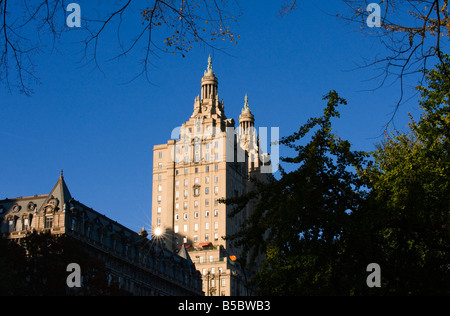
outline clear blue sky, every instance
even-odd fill
[[[118,61],[106,62],[104,58],[116,44],[115,38],[105,37],[99,49],[102,73],[91,65],[83,67],[76,29],[64,34],[57,51],[46,50],[36,57],[36,72],[41,81],[31,97],[0,89],[0,199],[49,193],[63,168],[66,182],[73,197],[86,205],[136,231],[143,227],[150,228],[152,183],[152,149],[154,145],[166,143],[172,130],[187,120],[193,112],[194,99],[200,92],[200,81],[207,64],[208,55],[212,53],[215,72],[219,79],[219,95],[224,100],[227,117],[237,120],[247,92],[257,126],[280,127],[280,136],[287,136],[293,132],[311,116],[320,115],[324,105],[322,98],[328,91],[335,90],[349,102],[348,106],[341,109],[341,119],[336,122],[336,130],[340,137],[350,141],[355,149],[372,150],[389,118],[400,93],[398,84],[368,92],[360,91],[378,86],[378,81],[366,81],[376,74],[373,69],[349,71],[366,58],[372,58],[384,49],[375,38],[364,36],[356,25],[348,25],[326,13],[338,13],[345,9],[339,1],[302,1],[298,10],[283,18],[277,14],[282,1],[243,1],[243,13],[235,32],[241,36],[239,44],[225,46],[227,54],[198,46],[184,58],[163,53],[151,61],[156,65],[150,71],[152,86],[143,77],[128,84],[121,84],[132,78],[139,69],[135,53]],[[396,128],[403,129],[408,121],[408,111],[417,117],[419,112],[416,98],[401,106],[395,120]],[[83,1],[79,1],[84,14],[89,13]]]

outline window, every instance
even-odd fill
[[[184,170],[184,174],[187,175],[188,173],[188,168],[185,168]]]
[[[21,219],[17,219],[16,222],[16,231],[18,231],[22,230],[22,223]]]
[[[198,184],[199,182],[199,178],[195,178],[194,183],[194,184]]]
[[[51,228],[52,226],[53,221],[53,217],[51,216],[47,216],[45,219],[44,228]]]
[[[71,230],[74,231],[76,230],[76,219],[72,218],[71,223]]]
[[[183,215],[184,220],[187,220],[188,219],[188,215],[189,214],[185,213]]]
[[[183,229],[184,227],[184,232],[187,232],[188,231],[188,227],[189,226],[185,225],[184,225]]]
[[[177,233],[179,232],[179,228],[177,224],[174,228],[174,232]]]
[[[219,225],[219,223],[218,222],[214,222],[214,228],[217,229],[218,229]]]
[[[163,196],[159,195],[157,197],[157,201],[159,204],[162,200],[162,197]]]
[[[208,195],[209,193],[209,187],[205,187],[205,194]]]
[[[198,208],[199,203],[197,202],[199,201],[194,201],[194,207],[197,208]]]
[[[188,207],[188,204],[189,203],[185,202],[183,204],[183,208],[185,211]]]
[[[209,166],[208,164],[205,168],[205,171],[208,172],[209,172]]]
[[[194,188],[194,196],[199,196],[199,188]]]
[[[188,190],[184,190],[184,198],[187,198],[188,196]]]
[[[219,233],[215,233],[214,236],[215,241],[217,241],[219,239],[218,234]]]
[[[215,171],[218,171],[219,167],[219,165],[217,164],[215,164]]]
[[[162,152],[160,152],[158,153],[159,159],[162,159]]]
[[[161,214],[162,208],[160,207],[157,208],[157,213],[160,214]]]
[[[198,212],[194,212],[194,218],[198,218],[199,217],[199,213]]]
[[[219,213],[219,211],[218,210],[214,210],[214,216],[217,217]]]
[[[198,171],[198,167],[195,167],[195,173],[198,173],[199,169]]]
[[[14,222],[13,220],[9,220],[8,223],[8,232],[12,232],[14,229]]]
[[[205,202],[205,206],[209,206],[209,199],[206,199]]]
[[[162,184],[158,185],[158,192],[162,192],[162,185],[160,185]]]
[[[158,174],[158,180],[162,180],[162,174]]]
[[[163,166],[163,164],[161,163],[158,164],[158,169],[161,170],[162,170]]]
[[[208,230],[209,228],[209,223],[207,223],[209,222],[205,223],[205,229]]]
[[[218,183],[219,179],[219,177],[217,176],[215,176],[214,181],[216,183]]]
[[[179,183],[180,183],[178,179],[175,184],[176,187],[179,187]]]
[[[177,199],[178,201],[179,197],[179,191],[176,191],[175,194],[175,199]]]
[[[179,214],[176,214],[175,217],[175,221],[178,221],[179,219]]]
[[[198,242],[198,235],[194,235],[194,242]]]
[[[219,188],[220,187],[216,186],[214,188],[214,193],[217,194],[219,193]]]
[[[184,185],[185,187],[188,186],[188,179],[185,179],[184,181]]]
[[[194,231],[198,231],[198,223],[195,223],[194,226]]]
[[[205,179],[205,183],[208,184],[210,180],[208,176],[206,176]]]
[[[175,210],[177,210],[178,212],[179,208],[179,203],[176,203],[175,206]]]
[[[205,241],[209,241],[209,234],[205,234]]]
[[[205,211],[205,217],[209,217],[209,211]]]

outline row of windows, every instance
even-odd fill
[[[204,238],[203,240],[204,242],[208,242],[210,241],[210,237],[209,233],[205,233],[207,234],[204,234]],[[198,235],[194,235],[193,238],[193,242],[195,243],[199,242],[199,237]],[[219,239],[219,235],[218,233],[214,233],[214,241],[218,241]],[[179,233],[179,227],[177,226],[174,227],[174,232],[177,233]],[[183,232],[188,232],[187,225],[184,225],[183,230]],[[183,240],[184,244],[188,242],[188,238],[184,236]]]
[[[209,165],[205,166],[205,172],[210,172],[211,169]],[[218,171],[219,169],[219,164],[215,164],[214,167],[214,171]],[[184,174],[187,175],[189,174],[189,168],[184,168]],[[176,175],[180,175],[181,173],[181,169],[176,169],[175,172]],[[161,170],[163,169],[163,163],[159,163],[158,165],[158,169]],[[194,169],[194,173],[199,173],[199,167],[195,167]],[[157,180],[162,180],[162,176],[157,178],[159,179]]]
[[[27,230],[31,229],[33,219],[31,218],[18,218],[14,220],[12,219],[11,219],[6,222],[6,232],[20,231]],[[53,216],[46,216],[44,222],[44,228],[52,228],[53,224]],[[0,225],[0,232],[3,231],[2,227],[3,225],[4,224]]]
[[[218,217],[219,213],[219,211],[218,210],[214,210],[214,217]],[[206,210],[208,211],[205,211],[205,216],[207,219],[210,215],[210,211]],[[188,213],[184,213],[183,215],[183,219],[186,220],[188,219]],[[194,218],[199,218],[199,212],[194,212]],[[176,214],[175,216],[175,220],[178,221],[180,219],[179,214]]]
[[[199,190],[198,188],[194,188],[194,197],[199,197]],[[157,195],[157,202],[160,203],[162,202],[162,197],[161,195]],[[186,190],[184,190],[184,198],[187,199],[188,197],[188,191]],[[179,200],[179,191],[176,191],[175,199],[178,200]],[[218,199],[214,199],[214,205],[216,205],[217,206],[219,204]],[[197,207],[198,207],[198,201],[194,201],[194,206]],[[209,199],[205,200],[205,205],[209,205]],[[218,188],[217,191],[215,188],[215,193],[217,196],[218,192]],[[187,202],[183,202],[183,203],[185,206]],[[188,207],[184,207],[185,209]]]
[[[200,224],[196,223],[194,225],[194,230],[196,233],[199,229],[199,225]],[[184,225],[183,226],[183,232],[188,232],[188,225],[186,224]],[[206,223],[205,224],[205,230],[209,230],[210,226],[210,223],[208,222]],[[219,224],[218,222],[214,222],[214,229],[219,229]],[[174,232],[177,233],[179,232],[179,226],[177,225],[175,225]]]
[[[207,184],[211,183],[210,182],[210,177],[206,175],[204,183]],[[194,179],[194,183],[195,185],[200,183],[200,179],[197,177],[195,178]],[[188,179],[184,179],[184,185],[185,187],[189,186],[189,181]],[[214,183],[218,183],[219,182],[219,178],[218,176],[214,176]],[[180,180],[176,180],[175,185],[175,187],[180,187]],[[160,189],[158,189],[161,193],[162,188],[160,184],[158,187]]]
[[[210,192],[210,187],[205,187],[205,193],[207,196]],[[216,186],[214,188],[214,193],[217,194],[219,193],[219,188],[220,187]],[[158,192],[162,192],[163,190],[163,188],[161,184],[159,184],[158,187]],[[184,195],[186,198],[188,194],[188,190],[186,188],[184,191]],[[179,196],[179,191],[176,191],[176,197],[178,200]],[[179,184],[177,180],[176,188],[177,187],[179,187]],[[198,179],[197,177],[195,183],[198,184]],[[199,193],[199,191],[196,192]],[[200,195],[198,194],[197,194],[195,195]]]
[[[176,153],[179,154],[183,151],[186,153],[189,153],[190,149],[190,145],[182,145],[176,147]],[[212,144],[210,142],[206,142],[208,143],[205,143],[205,150],[208,151],[213,148]],[[194,150],[195,152],[199,152],[201,149],[201,144],[198,143],[194,145]],[[215,141],[214,146],[215,150],[219,148],[219,141]],[[163,152],[161,151],[159,152],[158,153],[158,158],[161,159],[163,158]]]

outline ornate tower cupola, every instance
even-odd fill
[[[240,116],[239,115],[239,119],[240,135],[249,134],[249,132],[253,132],[254,126],[254,122],[255,122],[253,114],[251,112],[249,105],[248,99],[248,95],[246,93],[244,107]]]
[[[225,118],[223,102],[219,102],[218,87],[218,80],[213,70],[211,56],[209,56],[207,69],[204,73],[204,76],[201,81],[201,95],[197,96],[194,102],[194,111],[193,116],[197,116],[200,115],[208,117],[211,115],[216,114],[224,118]]]
[[[208,61],[208,65],[201,82],[201,100],[214,99],[218,99],[218,80],[215,75],[212,68],[212,61],[211,56],[209,56]]]

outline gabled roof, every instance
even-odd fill
[[[47,204],[49,200],[53,198],[57,198],[59,202],[59,208],[63,208],[64,204],[69,202],[72,198],[72,197],[64,180],[63,174],[63,170],[61,170],[61,173],[59,178],[57,182],[51,191],[46,200],[43,204],[42,207],[43,207]]]
[[[184,259],[186,259],[187,262],[189,266],[194,266],[194,265],[184,245],[182,245],[178,253],[178,257],[179,256]]]

